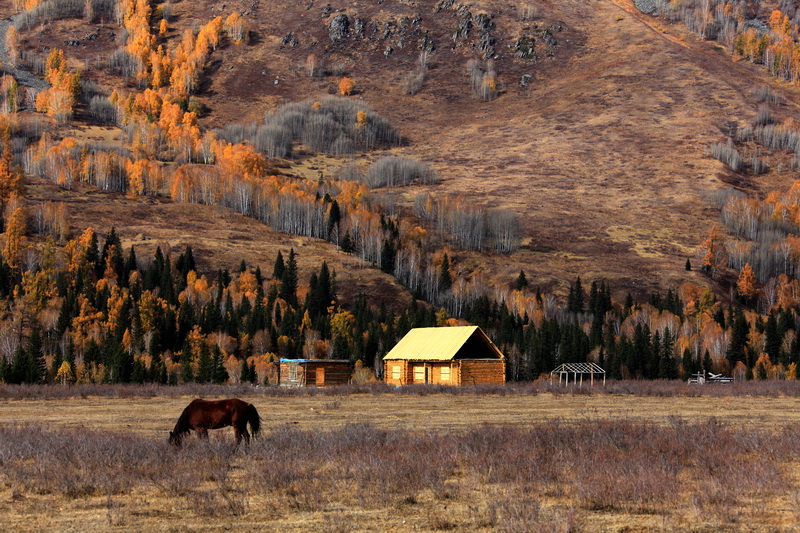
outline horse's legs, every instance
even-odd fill
[[[250,435],[247,429],[246,425],[241,426],[233,425],[235,435],[236,439],[237,445],[241,443],[242,439],[244,439],[246,444],[249,444],[250,440]]]
[[[200,429],[196,430],[197,433],[199,438],[206,439],[208,439],[208,433],[207,429],[203,428],[205,429]]]

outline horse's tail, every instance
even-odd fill
[[[257,410],[253,404],[248,403],[247,408],[247,419],[251,427],[252,433],[255,437],[259,433],[261,424],[261,419],[259,414]]]

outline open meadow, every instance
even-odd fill
[[[55,387],[2,387],[0,394],[0,511],[10,530],[116,530],[193,531],[203,530],[332,531],[791,531],[800,516],[797,455],[800,450],[800,418],[796,384],[745,383],[730,387],[691,388],[682,384],[633,384],[621,382],[588,393],[587,388],[570,393],[549,385],[451,391],[423,388],[395,391],[380,387],[306,392],[240,387],[221,388],[93,387],[62,389]],[[231,429],[213,431],[207,443],[191,437],[180,451],[167,445],[167,436],[184,406],[195,396],[210,398],[236,395],[256,405],[262,417],[262,434],[248,447],[235,450]]]

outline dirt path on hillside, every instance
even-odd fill
[[[710,74],[722,80],[745,97],[750,97],[754,88],[760,86],[773,84],[771,79],[765,79],[764,68],[745,61],[734,61],[729,55],[721,61],[719,55],[728,53],[709,45],[706,41],[695,39],[688,39],[672,34],[657,23],[670,24],[663,20],[643,13],[636,8],[632,0],[607,0],[611,3],[634,18],[660,37],[680,47],[697,65]],[[786,98],[784,109],[790,108],[792,113],[800,112],[800,105],[794,98]],[[795,90],[787,86],[781,86],[777,91],[784,93],[791,92],[792,96],[798,96]]]

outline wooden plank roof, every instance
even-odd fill
[[[410,330],[384,358],[388,360],[426,360],[443,361],[452,360],[463,346],[473,335],[477,335],[482,342],[492,354],[492,357],[503,359],[504,357],[502,353],[478,326],[461,326],[459,327],[439,327],[417,328]]]

